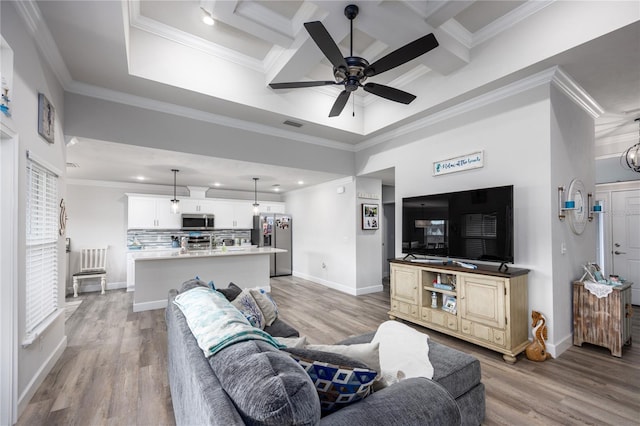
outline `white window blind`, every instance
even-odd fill
[[[32,160],[27,160],[26,232],[26,333],[29,334],[48,317],[56,311],[58,306],[58,251],[57,247],[58,233],[58,176]]]

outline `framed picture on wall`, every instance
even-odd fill
[[[362,204],[362,230],[374,230],[379,229],[379,204]]]
[[[50,143],[54,143],[55,109],[43,93],[39,93],[38,98],[38,133],[46,140]]]

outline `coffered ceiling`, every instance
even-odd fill
[[[127,102],[134,97],[227,118],[237,123],[259,124],[291,133],[292,137],[318,138],[353,153],[371,139],[447,108],[451,103],[469,99],[503,84],[558,65],[603,109],[596,120],[596,135],[602,147],[598,155],[616,155],[626,145],[630,134],[637,134],[633,121],[640,113],[640,26],[631,3],[629,25],[612,32],[606,31],[607,2],[588,2],[595,16],[601,3],[600,22],[577,21],[581,2],[559,1],[421,1],[399,0],[357,1],[360,11],[353,23],[353,55],[366,58],[370,63],[427,33],[435,33],[439,47],[399,67],[373,77],[368,81],[391,86],[418,96],[409,106],[397,103],[357,90],[340,117],[328,118],[328,113],[342,86],[331,86],[273,91],[267,84],[277,82],[333,79],[332,67],[304,28],[304,22],[321,21],[346,57],[350,55],[350,26],[343,9],[350,2],[319,0],[256,1],[240,0],[126,1],[67,1],[47,0],[20,4],[20,14],[36,22],[36,38],[51,37],[46,55],[66,91]],[[107,141],[75,140],[79,143],[68,148],[68,160],[81,166],[67,170],[71,179],[108,179],[108,175],[92,175],[97,159],[91,156],[91,145]],[[111,179],[127,181],[142,173],[140,163],[121,156],[120,175]],[[291,170],[271,171],[274,182],[291,176]],[[307,176],[312,182],[337,178],[334,174]],[[203,25],[201,18],[206,12],[215,19],[214,27]],[[185,167],[191,163],[196,168],[198,158],[184,157]],[[251,180],[230,189],[251,189]],[[168,172],[165,180],[157,183],[169,184],[173,176]],[[301,127],[287,126],[284,121],[299,123]]]

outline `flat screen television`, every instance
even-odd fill
[[[402,252],[407,255],[419,255],[505,263],[514,263],[514,252],[513,185],[403,198],[402,213]]]

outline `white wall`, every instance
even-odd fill
[[[563,186],[567,189],[573,179],[581,179],[587,192],[595,195],[595,144],[594,119],[552,85],[550,94],[551,104],[551,150],[550,154],[551,204],[556,210],[551,210],[552,236],[551,254],[552,260],[550,283],[545,286],[551,290],[553,306],[537,309],[536,305],[529,305],[554,319],[548,330],[549,336],[561,353],[572,345],[572,282],[583,275],[582,267],[587,261],[596,261],[596,222],[588,223],[583,233],[577,236],[571,229],[567,219],[559,221],[557,211],[557,186]],[[566,248],[566,252],[562,253],[563,244]]]
[[[363,294],[382,291],[382,272],[381,263],[382,243],[385,230],[383,225],[382,216],[382,185],[380,180],[371,178],[357,177],[356,180],[356,207],[355,205],[356,223],[356,294]],[[375,230],[362,230],[362,204],[374,204],[378,205],[378,223],[379,229]]]
[[[579,239],[566,235],[566,224],[560,225],[557,215],[557,186],[561,183],[569,184],[568,177],[576,175],[578,168],[587,186],[593,183],[593,152],[589,145],[593,143],[593,122],[587,119],[585,113],[563,95],[551,89],[551,84],[533,88],[483,107],[437,123],[421,131],[419,135],[406,135],[388,143],[382,148],[376,147],[356,153],[357,174],[365,174],[395,166],[396,176],[396,256],[401,255],[401,209],[403,197],[503,185],[514,185],[515,267],[529,268],[529,308],[543,312],[549,321],[550,329],[548,348],[552,354],[563,352],[567,333],[570,329],[571,300],[569,295],[570,281],[577,275],[576,264],[588,260],[587,253],[596,245],[593,230],[589,229]],[[477,151],[484,150],[484,168],[476,169],[434,177],[431,171],[433,162]],[[569,252],[575,256],[575,261],[567,262],[558,256],[558,232],[570,243]],[[567,169],[566,176],[552,175],[552,169]],[[585,150],[576,156],[567,155],[575,150]],[[575,147],[579,140],[585,147]]]
[[[355,211],[356,184],[353,178],[346,178],[307,188],[289,192],[285,196],[287,211],[292,215],[294,226],[292,230],[293,248],[293,275],[314,281],[350,294],[357,294],[356,267],[356,215]],[[344,193],[338,193],[337,188],[344,188]]]
[[[63,91],[47,64],[38,51],[20,16],[18,15],[12,2],[2,1],[0,4],[1,26],[2,35],[14,52],[14,69],[12,107],[13,123],[19,136],[17,177],[19,190],[16,211],[18,219],[17,240],[17,282],[9,283],[2,283],[2,285],[14,285],[18,300],[17,308],[17,342],[12,342],[16,347],[18,414],[22,411],[66,347],[66,340],[64,324],[64,314],[60,315],[51,326],[47,328],[34,344],[24,348],[20,345],[25,337],[25,237],[26,151],[30,150],[36,156],[61,173],[59,181],[59,198],[66,198],[65,177],[66,156],[62,124],[64,120]],[[55,144],[50,144],[37,134],[38,114],[38,92],[44,93],[55,108]],[[58,278],[59,282],[58,305],[64,307],[65,248],[64,238],[60,237],[58,251],[59,259]]]

